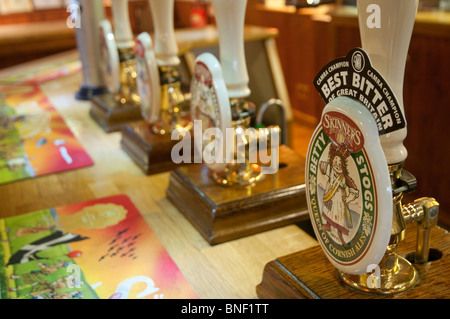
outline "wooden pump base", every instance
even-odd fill
[[[219,185],[212,177],[207,167],[202,164],[194,164],[178,168],[171,172],[167,196],[178,209],[193,225],[211,245],[222,243],[243,237],[301,221],[309,218],[307,207],[304,175],[305,159],[287,147],[282,145],[279,150],[280,167],[277,173],[272,175],[267,175],[253,186],[227,186]]]
[[[438,227],[433,227],[431,235],[430,261],[424,264],[414,264],[419,273],[419,283],[413,288],[396,294],[386,295],[363,293],[349,287],[338,278],[337,271],[326,257],[320,245],[282,257],[268,263],[264,269],[262,281],[256,288],[258,297],[262,299],[367,299],[371,298],[402,299],[448,299],[450,295],[450,236],[448,232]],[[407,227],[405,240],[399,243],[398,254],[409,260],[413,259],[416,242],[416,225],[412,224]]]

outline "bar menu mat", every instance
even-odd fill
[[[54,80],[64,76],[70,75],[81,72],[82,68],[81,62],[77,56],[70,55],[64,58],[58,58],[56,63],[40,63],[32,66],[28,66],[25,70],[16,72],[10,75],[0,78],[0,84],[9,85],[22,84],[36,85],[44,83],[48,81]]]
[[[0,219],[0,298],[5,299],[191,299],[198,299],[198,296],[129,198],[123,194],[110,197],[49,209],[12,217]]]
[[[0,87],[2,94],[0,94],[0,184],[2,184],[53,173],[90,166],[94,163],[69,128],[61,116],[38,86],[20,85],[18,86],[6,86]]]

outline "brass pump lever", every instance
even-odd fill
[[[439,203],[434,198],[424,197],[416,200],[412,203],[404,205],[402,209],[404,219],[406,223],[416,222],[418,225],[415,258],[415,263],[420,264],[428,262],[429,257],[430,245],[431,229],[437,225],[439,209]]]

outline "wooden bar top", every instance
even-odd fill
[[[41,88],[64,119],[71,130],[94,161],[94,165],[89,167],[6,184],[0,186],[0,218],[46,209],[113,195],[124,194],[130,198],[141,213],[148,224],[201,298],[253,299],[257,298],[256,289],[262,278],[264,266],[270,261],[282,256],[317,245],[316,241],[305,232],[295,225],[290,225],[215,246],[211,246],[165,196],[169,181],[169,173],[147,176],[134,163],[120,146],[121,133],[106,133],[89,115],[90,103],[76,100],[75,93],[79,90],[82,79],[81,71],[41,84]],[[71,59],[77,59],[78,55],[72,52],[0,71],[0,78],[41,68],[45,64],[67,63]]]
[[[190,49],[194,47],[196,48],[204,46],[219,45],[219,37],[217,27],[214,25],[209,25],[202,28],[188,28],[176,29],[175,35],[181,51]],[[254,41],[264,39],[278,37],[278,30],[275,28],[262,27],[250,25],[244,25],[244,39],[247,41]]]

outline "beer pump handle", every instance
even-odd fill
[[[98,29],[99,31],[99,36],[100,58],[99,62],[100,68],[102,72],[105,85],[109,93],[114,94],[118,94],[120,90],[121,83],[120,82],[120,60],[119,53],[117,45],[110,21],[107,19],[103,19],[105,20],[100,21]]]
[[[211,0],[215,14],[220,43],[220,62],[222,67],[224,79],[227,86],[228,92],[230,98],[245,98],[249,96],[251,92],[248,86],[249,79],[245,57],[244,44],[244,31],[245,13],[247,1],[239,0]]]
[[[357,4],[362,47],[368,54],[371,60],[373,66],[385,79],[395,94],[404,116],[403,91],[404,75],[407,56],[418,6],[419,0],[400,0],[396,1],[388,0],[359,0]],[[389,134],[384,135],[380,137],[387,160],[388,164],[396,164],[404,161],[407,156],[407,151],[403,143],[407,133],[406,127]]]
[[[180,64],[180,60],[178,56],[178,47],[175,35],[174,24],[174,0],[149,0],[155,31],[154,38],[154,48],[157,59],[160,66],[176,66]]]
[[[128,0],[112,0],[112,12],[114,27],[115,38],[117,45],[118,49],[127,48],[134,48],[134,38],[131,26],[129,14]]]
[[[141,98],[141,112],[144,119],[151,124],[155,123],[159,118],[161,107],[161,99],[160,78],[155,54],[153,48],[153,42],[151,37],[148,32],[144,32],[139,34],[136,40],[136,56],[137,84],[137,88],[139,95]]]
[[[76,19],[73,15],[79,15],[78,20],[81,26],[75,28],[75,34],[77,47],[82,65],[83,82],[79,92],[76,95],[76,99],[89,100],[95,95],[104,93],[105,82],[101,68],[101,55],[99,43],[100,32],[98,26],[101,21],[105,19],[103,4],[99,1],[79,0],[71,0],[71,7],[76,11],[72,13],[72,17]]]

